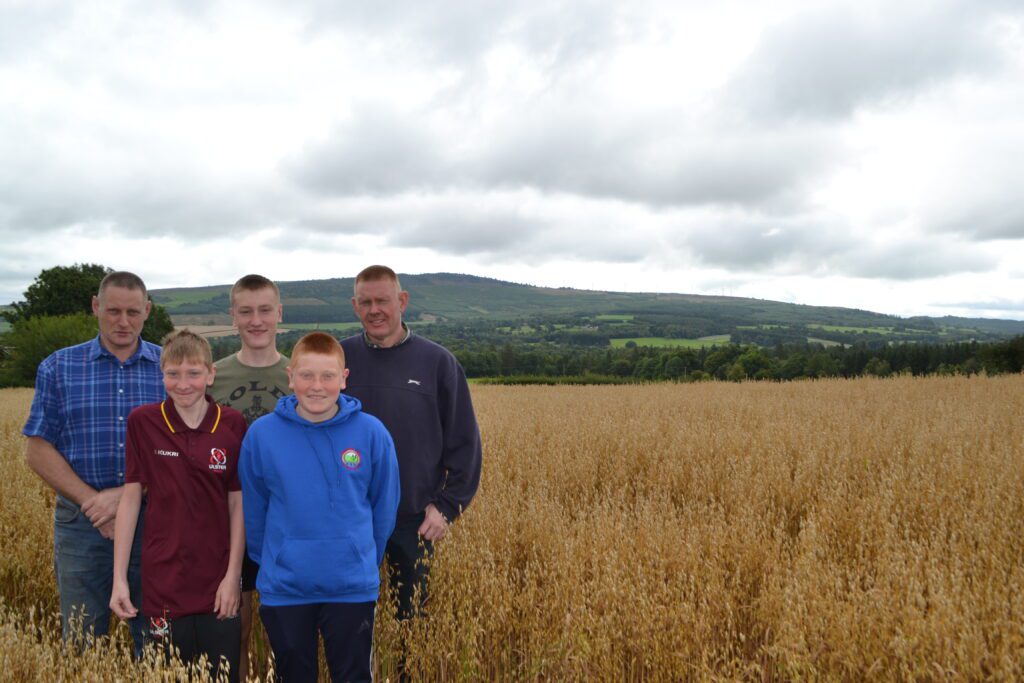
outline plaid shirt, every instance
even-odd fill
[[[140,405],[161,401],[165,397],[159,361],[160,347],[140,339],[137,351],[123,363],[101,345],[98,336],[87,342],[58,350],[45,359],[38,367],[35,393],[28,419],[23,429],[23,435],[40,437],[52,444],[64,457],[78,477],[97,490],[119,486],[124,483],[126,421],[131,410]]]

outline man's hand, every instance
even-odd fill
[[[109,606],[116,616],[122,619],[129,619],[134,617],[138,614],[138,610],[131,602],[129,588],[125,581],[115,579]]]
[[[219,620],[231,618],[237,616],[240,603],[240,582],[238,576],[226,576],[219,585],[215,595],[214,610]]]
[[[106,538],[113,538],[113,524],[123,489],[122,487],[115,487],[100,491],[82,503],[81,510],[90,520],[95,528],[99,529]],[[105,534],[102,527],[108,524],[111,525],[110,535]]]
[[[429,541],[435,542],[443,538],[448,532],[449,524],[441,512],[432,504],[428,504],[425,510],[425,519],[418,529],[418,534]]]

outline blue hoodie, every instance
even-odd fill
[[[244,437],[239,464],[248,554],[260,567],[256,585],[263,605],[280,606],[328,602],[368,602],[377,600],[379,589],[379,565],[395,523],[400,494],[398,465],[392,438],[379,420],[361,411],[359,400],[339,395],[339,411],[333,418],[319,423],[309,422],[296,413],[297,400],[294,394],[280,398],[273,413],[255,421]]]

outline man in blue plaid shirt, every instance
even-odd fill
[[[112,588],[114,521],[124,482],[126,420],[133,407],[162,400],[164,391],[159,363],[160,347],[139,338],[151,307],[143,280],[129,272],[113,272],[105,276],[91,305],[98,320],[99,334],[94,340],[55,351],[38,366],[36,390],[23,434],[28,437],[26,451],[28,464],[57,494],[54,529],[54,562],[61,605],[63,637],[81,643],[81,638],[90,632],[97,637],[107,634],[110,616],[108,604]],[[133,602],[141,599],[139,567],[142,524],[139,520],[129,574]],[[142,646],[142,622],[140,617],[130,625],[138,652]]]

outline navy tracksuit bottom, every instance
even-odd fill
[[[372,639],[376,602],[359,603],[319,603],[289,606],[260,606],[259,613],[274,653],[278,678],[283,683],[315,683],[318,679],[318,633],[323,635],[326,659],[332,683],[353,683],[371,680]]]

